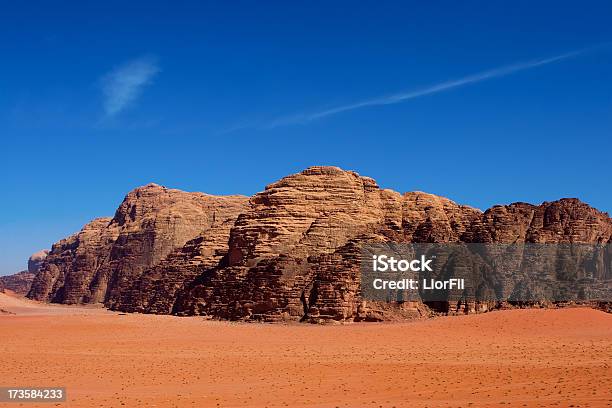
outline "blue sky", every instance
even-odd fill
[[[152,181],[171,187],[217,194],[253,194],[269,183],[311,165],[335,165],[373,177],[381,186],[400,191],[423,190],[484,209],[494,204],[518,201],[539,202],[575,196],[604,211],[612,211],[610,156],[612,144],[612,6],[609,2],[502,2],[220,2],[103,2],[4,4],[0,13],[0,190],[0,275],[23,269],[28,255],[74,232],[92,218],[112,214],[127,191]]]

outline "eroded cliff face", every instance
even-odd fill
[[[402,217],[401,195],[395,192],[380,189],[372,179],[331,167],[312,167],[298,174],[286,177],[266,187],[264,191],[251,198],[248,210],[239,216],[230,234],[228,255],[219,266],[203,273],[195,284],[181,294],[174,311],[180,314],[203,314],[231,319],[259,319],[263,320],[300,319],[304,314],[303,294],[314,278],[312,266],[308,261],[309,257],[332,252],[359,234],[386,229],[390,234],[401,233]]]
[[[25,296],[29,292],[32,283],[41,266],[49,252],[49,250],[41,250],[31,255],[28,260],[28,270],[25,270],[12,275],[4,276],[0,276],[0,293],[5,289],[9,290],[19,295]]]
[[[484,212],[435,195],[419,192],[402,194],[379,188],[373,179],[334,167],[312,167],[300,173],[283,178],[249,199],[242,197],[218,197],[167,189],[152,184],[129,193],[112,219],[95,220],[76,235],[56,244],[42,265],[30,292],[32,298],[66,303],[103,302],[113,309],[138,312],[187,315],[203,315],[213,318],[240,320],[365,321],[394,320],[426,315],[432,310],[419,302],[392,304],[365,301],[361,298],[359,264],[360,244],[366,242],[526,242],[609,243],[612,238],[612,222],[609,216],[575,199],[565,199],[539,205],[520,203],[494,207]],[[465,311],[485,310],[488,305],[462,305]]]
[[[230,319],[261,320],[265,321],[329,319],[340,320],[368,320],[382,314],[383,305],[362,303],[359,292],[360,280],[357,248],[359,243],[372,238],[402,242],[422,241],[427,242],[441,242],[456,241],[480,215],[481,211],[465,206],[460,206],[447,199],[419,192],[402,195],[393,191],[380,189],[372,179],[333,167],[312,167],[298,174],[287,177],[271,185],[251,199],[251,205],[247,212],[240,216],[230,234],[228,258],[219,267],[206,271],[179,297],[174,311],[179,314],[199,314]],[[419,314],[417,306],[412,304],[407,314]]]
[[[45,250],[41,250],[31,255],[28,260],[28,272],[32,274],[38,273],[42,264],[48,255],[50,251],[46,249]]]
[[[112,246],[118,235],[118,227],[110,225],[112,218],[98,218],[85,225],[78,233],[60,241],[54,244],[51,251],[40,266],[27,297],[37,300],[65,303],[94,302],[105,294],[92,291],[94,281],[98,276],[100,271],[109,260]]]
[[[28,296],[34,299],[63,303],[94,303],[103,302],[113,307],[144,272],[158,264],[175,250],[182,247],[194,237],[216,228],[218,224],[230,222],[240,213],[247,199],[243,197],[219,197],[197,193],[184,192],[151,184],[134,190],[127,195],[113,218],[99,218],[86,225],[78,234],[56,243],[40,268]]]
[[[378,321],[427,315],[431,310],[418,302],[395,304],[366,301],[361,298],[359,265],[360,243],[367,242],[572,242],[599,243],[608,242],[612,234],[612,224],[608,216],[575,199],[566,199],[537,206],[520,203],[495,207],[485,212],[427,193],[413,192],[402,195],[388,190],[380,190],[373,180],[335,168],[314,167],[268,186],[265,191],[253,197],[249,210],[240,216],[230,234],[228,258],[217,267],[206,271],[179,296],[173,312],[186,315],[199,314],[216,318],[273,321],[283,320],[330,321]],[[483,311],[492,305],[485,304],[450,305],[431,305],[434,310],[452,313]]]
[[[195,238],[189,241],[182,247],[178,248],[172,252],[158,264],[145,270],[123,294],[113,308],[124,311],[163,314],[168,314],[172,313],[178,291],[205,271],[218,265],[222,258],[226,256],[229,233],[239,211],[236,207],[229,213],[214,222],[210,227]],[[243,200],[238,207],[245,209],[247,201]]]
[[[119,234],[111,250],[111,258],[103,281],[107,281],[109,288],[104,302],[113,308],[146,270],[157,265],[174,251],[184,246],[187,242],[200,235],[208,237],[211,243],[228,239],[220,225],[231,224],[243,210],[248,198],[240,196],[219,197],[200,193],[189,193],[178,190],[169,189],[153,184],[130,192],[117,211],[110,227],[116,225],[119,229]],[[214,236],[221,233],[220,237]]]
[[[26,295],[30,288],[35,275],[28,271],[22,271],[15,274],[6,276],[0,276],[0,292],[8,290],[20,295]]]
[[[609,243],[612,235],[612,224],[609,216],[574,198],[569,198],[551,202],[545,202],[538,206],[525,203],[515,203],[504,206],[495,206],[485,212],[480,220],[474,224],[463,240],[467,242],[493,242],[508,243],[521,242],[544,243]]]

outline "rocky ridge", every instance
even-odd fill
[[[249,199],[242,197],[218,197],[166,189],[156,185],[145,186],[129,193],[113,218],[95,220],[74,236],[55,244],[33,283],[29,298],[65,303],[101,302],[113,309],[138,312],[204,316],[223,319],[269,321],[294,320],[311,321],[372,321],[400,319],[430,314],[431,308],[418,302],[392,304],[363,301],[360,294],[359,249],[361,242],[474,242],[611,243],[612,221],[609,216],[575,199],[565,199],[535,205],[520,203],[494,207],[484,212],[435,195],[420,192],[400,193],[380,188],[373,179],[334,167],[311,167],[300,173],[285,177]],[[490,305],[461,305],[464,312],[485,311]]]
[[[230,223],[242,210],[248,198],[237,196],[220,197],[198,193],[191,193],[170,189],[154,184],[150,184],[134,190],[127,195],[112,218],[98,218],[86,225],[80,232],[53,245],[51,251],[43,263],[28,295],[32,299],[70,304],[79,303],[104,303],[111,307],[121,299],[139,277],[196,236],[224,232],[217,225]]]
[[[26,295],[30,288],[32,281],[34,280],[35,274],[28,271],[22,271],[15,274],[6,276],[0,276],[0,292],[3,292],[5,290],[9,290],[17,294],[22,295]]]
[[[11,290],[17,294],[25,296],[29,291],[32,283],[42,264],[49,252],[49,250],[42,250],[32,254],[28,260],[28,270],[22,271],[12,275],[4,276],[0,276],[0,293],[5,289]]]

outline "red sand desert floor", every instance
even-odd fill
[[[396,324],[306,325],[237,324],[205,321],[200,318],[142,315],[121,315],[98,308],[43,305],[0,293],[0,365],[0,386],[67,386],[68,401],[58,406],[77,407],[569,407],[612,407],[612,315],[585,308],[553,310],[516,310],[458,317],[447,317]],[[55,404],[38,404],[47,408]]]

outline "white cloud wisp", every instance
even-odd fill
[[[153,57],[142,57],[130,61],[116,68],[107,74],[102,79],[102,90],[104,98],[104,108],[105,114],[109,117],[115,116],[135,101],[140,95],[144,87],[150,83],[154,77],[160,70],[157,63],[157,59]]]

